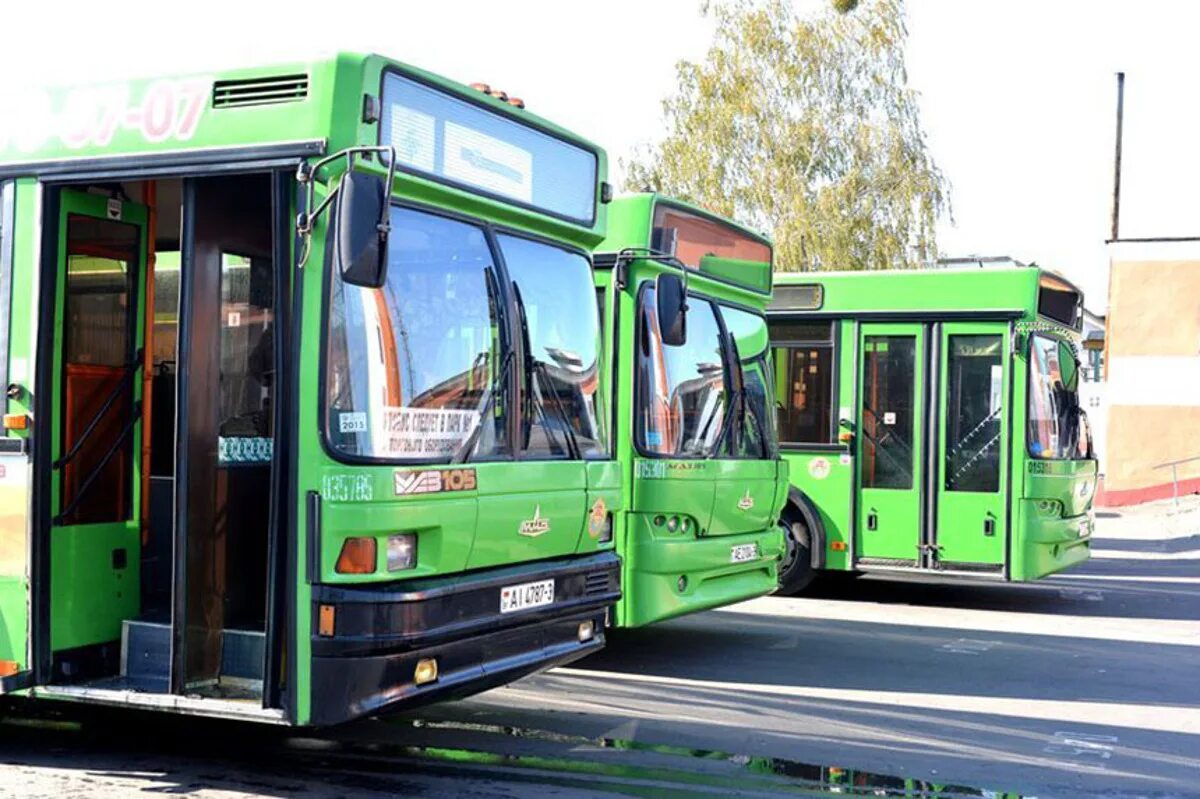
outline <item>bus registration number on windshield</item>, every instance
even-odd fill
[[[757,543],[735,545],[731,547],[730,563],[737,563],[755,560],[759,558],[759,549]]]
[[[503,587],[500,594],[500,613],[506,613],[552,604],[554,600],[555,580],[546,580]]]

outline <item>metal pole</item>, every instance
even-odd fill
[[[1111,241],[1119,241],[1120,192],[1123,131],[1123,109],[1125,72],[1117,72],[1117,95],[1116,128],[1114,163],[1113,188],[1111,215]]]

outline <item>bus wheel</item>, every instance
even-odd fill
[[[786,596],[792,596],[800,593],[811,584],[815,576],[815,571],[811,564],[811,537],[808,529],[799,513],[789,506],[784,508],[779,524],[783,531],[785,540],[785,551],[779,566],[778,585],[777,593]]]

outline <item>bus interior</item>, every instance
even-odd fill
[[[290,240],[286,206],[291,175],[281,172],[253,173],[63,185],[47,191],[43,267],[43,311],[55,332],[43,330],[39,352],[56,368],[39,372],[37,395],[43,434],[53,445],[36,472],[49,491],[42,492],[40,582],[40,653],[52,690],[84,692],[94,698],[175,695],[279,706],[279,679],[283,661],[283,595],[271,592],[283,567],[279,530],[278,369],[283,348],[276,331]]]

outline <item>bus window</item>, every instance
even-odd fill
[[[491,253],[481,227],[409,209],[391,209],[392,234],[386,285],[378,290],[345,285],[336,269],[332,271],[328,327],[326,381],[326,430],[333,451],[352,457],[414,462],[446,462],[453,457],[481,423],[485,427],[474,439],[473,451],[476,456],[506,452],[505,426],[497,413],[484,417],[485,407],[503,407],[491,399],[498,370],[498,322],[487,271],[493,268]]]
[[[273,333],[273,266],[270,258],[252,257],[223,253],[221,281],[222,307],[220,342],[221,356],[220,434],[219,459],[222,463],[270,463],[273,448],[272,411],[274,370]]]
[[[659,339],[656,312],[656,291],[651,285],[642,294],[639,338],[642,343],[638,350],[636,440],[643,452],[670,457],[712,457],[724,426],[727,396],[719,326],[712,304],[694,299],[689,303],[687,341],[681,346],[667,346]]]
[[[1079,365],[1071,348],[1065,341],[1035,334],[1030,344],[1030,368],[1028,442],[1029,453],[1032,457],[1044,459],[1071,459],[1088,457],[1085,453],[1090,451],[1089,434],[1078,398]]]
[[[864,345],[863,412],[863,453],[862,486],[868,488],[909,489],[913,487],[913,441],[915,426],[914,389],[916,350],[915,336],[866,336]]]
[[[776,348],[775,365],[780,377],[780,404],[778,412],[779,441],[785,444],[831,444],[835,442],[833,410],[833,375],[834,351],[832,322],[810,323],[771,323],[771,339]]]
[[[1000,335],[950,335],[947,370],[947,390],[945,468],[946,490],[954,491],[996,492],[999,488],[1003,370],[1002,353],[1003,343]]]
[[[590,264],[585,256],[543,243],[502,233],[497,237],[507,270],[520,293],[521,302],[526,318],[534,373],[526,376],[529,387],[528,398],[536,406],[523,415],[529,433],[521,444],[523,453],[535,457],[566,457],[564,424],[569,424],[583,458],[603,458],[608,448],[597,410],[600,340],[600,324],[591,304],[580,307],[563,299],[585,297],[593,292]]]

